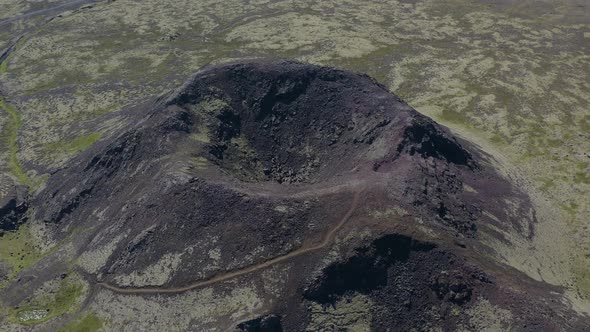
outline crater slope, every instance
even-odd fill
[[[9,216],[27,215],[28,226],[43,230],[50,249],[40,262],[24,271],[2,292],[10,307],[17,308],[33,298],[36,290],[67,272],[77,275],[88,288],[78,309],[45,323],[57,327],[87,310],[102,318],[107,329],[165,329],[172,320],[178,330],[300,331],[305,330],[385,330],[393,326],[402,330],[477,330],[495,323],[498,328],[528,331],[588,328],[587,317],[579,316],[563,298],[561,289],[534,280],[505,264],[497,248],[525,245],[535,236],[536,216],[527,196],[492,168],[493,159],[469,143],[452,136],[449,131],[416,111],[369,77],[336,69],[285,61],[276,62],[256,61],[209,67],[200,71],[177,90],[117,113],[126,124],[121,131],[96,143],[50,177],[45,188]],[[147,317],[159,311],[156,321],[128,320],[119,305]],[[219,308],[207,313],[183,307],[180,303]],[[20,225],[10,219],[11,228]]]

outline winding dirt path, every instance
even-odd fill
[[[136,288],[119,287],[103,282],[97,282],[98,285],[117,293],[124,294],[151,294],[174,293],[179,293],[202,287],[208,286],[231,279],[260,270],[264,269],[271,266],[325,247],[333,241],[337,232],[343,227],[350,218],[356,209],[362,190],[355,191],[355,193],[349,209],[337,224],[329,231],[325,235],[322,241],[318,244],[312,246],[302,247],[285,255],[277,257],[261,263],[240,269],[214,276],[208,279],[200,280],[183,287],[165,288],[154,287]]]

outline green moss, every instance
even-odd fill
[[[197,133],[193,134],[190,135],[190,138],[199,142],[205,143],[209,143],[211,142],[210,135],[208,128],[205,126],[200,126],[200,127]]]
[[[459,112],[447,109],[443,109],[441,116],[441,119],[445,121],[454,123],[459,124],[464,124],[467,122],[465,116]]]
[[[0,64],[0,73],[7,73],[8,65],[10,61],[14,56],[16,50],[21,48],[30,38],[40,31],[43,27],[44,26],[41,26],[30,33],[25,37],[21,37],[18,41],[14,46],[7,57]]]
[[[579,126],[581,130],[581,132],[590,132],[590,117],[589,115],[585,115],[579,122]]]
[[[199,157],[194,157],[190,159],[190,166],[197,169],[206,169],[209,165],[210,167],[211,162],[205,158],[201,156],[197,156]]]
[[[574,258],[572,266],[572,271],[577,288],[581,294],[587,297],[590,296],[590,263],[589,259],[582,256],[577,256],[579,257]]]
[[[587,172],[581,171],[583,172],[579,172],[575,173],[574,177],[574,181],[577,183],[590,184],[590,176]]]
[[[542,178],[538,180],[542,182],[542,185],[540,189],[545,192],[549,191],[549,190],[555,186],[555,179],[551,178]]]
[[[92,82],[92,77],[87,73],[81,70],[74,70],[66,69],[57,73],[53,78],[53,79],[42,83],[26,91],[26,95],[33,95],[42,92],[74,85],[79,85],[87,83]]]
[[[89,108],[89,110],[84,112],[76,113],[71,116],[71,120],[74,121],[80,121],[88,119],[95,119],[112,112],[118,110],[122,108],[122,106],[118,104],[114,104],[107,107],[102,107],[94,109]]]
[[[578,207],[578,204],[574,202],[570,202],[567,204],[561,204],[561,208],[570,215],[570,216],[572,220],[575,219]]]
[[[29,232],[28,223],[19,228],[17,232],[7,232],[0,239],[0,259],[11,266],[12,270],[7,280],[12,280],[22,270],[31,266],[39,260],[44,255],[34,246],[34,241]]]
[[[60,330],[60,332],[93,332],[99,330],[103,325],[102,321],[94,315],[89,314],[82,318],[83,319],[73,321],[66,325],[64,329]]]
[[[39,183],[36,183],[27,175],[18,159],[18,150],[17,137],[18,131],[22,125],[22,119],[20,115],[14,107],[6,102],[4,99],[0,98],[0,110],[7,112],[9,114],[9,118],[1,136],[3,143],[7,146],[8,154],[8,166],[11,172],[18,180],[22,184],[32,188],[36,187]]]
[[[175,73],[173,69],[177,69],[181,63],[175,62],[176,56],[157,46],[161,43],[160,39],[163,35],[151,31],[146,33],[146,35],[140,35],[132,31],[127,31],[123,34],[117,33],[113,33],[98,39],[99,45],[95,47],[96,53],[101,54],[101,61],[97,63],[96,74],[99,74],[99,80],[105,78],[111,81],[126,81],[135,85],[159,83],[170,75]],[[150,40],[154,43],[149,45],[154,47],[151,51],[143,52],[137,50],[143,47],[146,40]],[[119,58],[113,56],[113,54],[125,54],[129,56]],[[118,58],[116,61],[112,61],[114,58]]]
[[[587,170],[590,164],[589,162],[579,162],[578,161],[577,166],[578,171],[575,173],[574,178],[574,182],[578,183],[589,184],[590,184],[590,174]]]
[[[44,252],[34,244],[35,240],[30,233],[29,224],[24,224],[15,231],[5,233],[0,239],[0,260],[9,264],[12,269],[6,279],[0,283],[0,289],[5,287],[9,282],[17,277],[19,272],[35,264],[40,260],[60,248],[62,244],[69,240],[77,233],[79,229],[75,229],[63,240]]]
[[[377,49],[363,56],[348,58],[336,58],[331,61],[330,65],[349,69],[351,70],[365,73],[376,79],[379,82],[386,84],[388,80],[388,71],[382,69],[387,65],[389,60],[393,55],[400,54],[412,54],[411,44],[418,41],[415,39],[410,39],[396,44],[384,44]],[[292,57],[297,57],[297,53]]]
[[[11,57],[12,56],[7,56],[0,64],[0,73],[6,73],[7,71],[7,66],[8,62]]]
[[[406,216],[408,213],[406,210],[400,207],[395,206],[395,207],[388,208],[383,210],[373,210],[369,211],[369,215],[374,218],[381,219],[393,219]]]
[[[0,64],[0,73],[5,74],[3,73],[7,73],[7,69],[9,61],[12,59],[14,53],[14,49],[16,49],[16,46],[10,53]],[[18,46],[21,44],[20,41],[19,44],[16,45]]]
[[[55,293],[49,293],[34,299],[27,304],[17,309],[13,312],[13,319],[18,323],[26,325],[37,324],[43,322],[71,311],[76,303],[78,298],[82,295],[83,286],[74,280],[64,279]]]
[[[99,133],[91,133],[78,136],[70,140],[54,142],[46,145],[43,149],[47,152],[56,152],[68,154],[74,154],[83,151],[89,147],[97,141],[101,139],[102,135]]]
[[[491,142],[497,145],[504,144],[506,143],[506,139],[501,135],[496,133],[497,134],[492,135],[492,136],[490,139]]]
[[[212,114],[220,111],[229,106],[227,102],[221,99],[207,99],[209,100],[204,100],[198,103],[192,110],[198,113],[203,112],[210,114]]]
[[[547,139],[547,145],[552,148],[558,148],[563,145],[564,142],[562,140],[558,139]]]

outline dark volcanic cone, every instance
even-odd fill
[[[211,67],[196,73],[179,91],[121,112],[132,125],[81,154],[49,179],[46,188],[30,204],[32,219],[46,223],[55,241],[70,240],[76,253],[78,267],[95,287],[146,294],[182,291],[200,287],[233,287],[227,281],[262,283],[262,272],[273,266],[289,271],[275,295],[268,295],[268,310],[261,315],[220,320],[221,331],[230,326],[252,331],[277,324],[285,331],[301,331],[318,320],[314,305],[339,307],[339,303],[360,294],[371,301],[370,326],[381,331],[394,324],[402,330],[440,327],[444,329],[469,328],[468,312],[480,297],[512,311],[512,324],[525,331],[538,329],[531,321],[556,329],[563,324],[581,324],[564,304],[547,305],[560,291],[534,281],[499,262],[490,243],[510,244],[534,237],[535,217],[528,198],[492,168],[488,157],[468,143],[453,137],[447,130],[416,111],[371,78],[336,69],[291,62],[256,62]],[[75,238],[67,237],[74,229],[79,231]],[[567,323],[557,315],[573,317]],[[61,259],[50,255],[46,261]]]
[[[167,210],[190,221],[195,228],[194,206],[180,205],[178,199],[198,190],[221,197],[204,200],[203,204],[229,204],[228,197],[243,191],[267,192],[265,200],[289,191],[342,186],[360,186],[386,191],[390,200],[431,222],[449,227],[466,236],[475,236],[480,228],[490,231],[486,226],[523,237],[533,236],[534,225],[528,199],[495,172],[475,149],[451,136],[448,131],[417,112],[370,78],[335,69],[285,62],[276,64],[249,63],[209,68],[198,73],[180,89],[164,100],[141,106],[129,112],[140,123],[111,142],[106,142],[73,161],[71,166],[56,174],[46,186],[51,189],[38,196],[37,201],[47,207],[37,210],[37,219],[63,225],[80,218],[65,218],[80,211],[80,205],[96,210],[93,201],[104,203],[112,200],[103,216],[120,220],[123,207],[126,215],[134,213],[130,209],[137,208],[142,215],[153,209],[154,213],[149,219],[160,220]],[[516,214],[507,216],[504,200],[510,200],[515,206]],[[133,225],[135,219],[141,219],[140,228],[145,229],[145,216],[126,220]],[[496,218],[482,216],[483,207]],[[204,224],[218,223],[203,220]]]

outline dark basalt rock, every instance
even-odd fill
[[[238,331],[245,332],[284,332],[281,324],[281,320],[280,316],[274,315],[265,316],[241,323],[237,327]]]
[[[437,294],[440,299],[444,299],[460,305],[468,302],[471,298],[472,292],[472,288],[469,282],[460,271],[442,271],[439,275],[433,278],[431,287]]]
[[[15,185],[9,187],[8,191],[0,200],[0,236],[2,236],[5,232],[18,230],[19,225],[25,222],[25,214],[28,208],[29,201],[27,190],[27,188],[23,186],[13,186]]]
[[[404,138],[402,142],[398,147],[398,153],[403,151],[413,155],[416,153],[425,158],[431,157],[446,161],[453,164],[467,166],[471,168],[476,168],[476,165],[470,153],[463,148],[456,140],[437,127],[434,122],[424,119],[419,119],[404,131]]]
[[[417,242],[406,236],[400,235],[387,235],[374,241],[370,246],[357,249],[356,253],[345,261],[333,264],[324,269],[321,279],[317,281],[307,289],[304,294],[306,298],[322,304],[332,303],[344,295],[356,292],[363,294],[368,294],[388,284],[388,270],[398,263],[402,264],[408,260],[412,251],[429,251],[435,248],[433,244]]]

